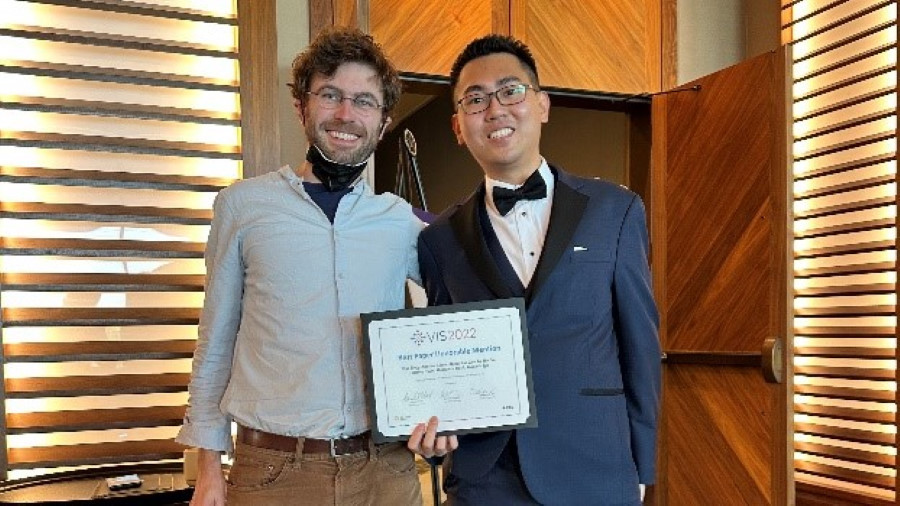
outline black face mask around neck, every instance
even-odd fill
[[[312,172],[325,186],[328,191],[332,192],[344,190],[358,178],[367,165],[367,160],[357,165],[346,165],[335,162],[326,158],[316,146],[310,145],[305,159],[312,164]]]

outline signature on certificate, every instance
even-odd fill
[[[494,399],[496,397],[496,393],[494,388],[489,388],[483,387],[479,388],[473,387],[470,390],[471,395],[477,398],[477,399],[486,400]]]
[[[424,404],[428,400],[432,398],[433,394],[432,390],[421,390],[415,391],[406,392],[402,398],[403,402],[410,406],[416,406]]]
[[[447,402],[454,403],[462,401],[462,394],[457,390],[450,389],[448,390],[443,390],[440,397],[442,401]]]

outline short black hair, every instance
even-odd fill
[[[455,92],[461,71],[466,64],[475,59],[497,53],[507,53],[516,57],[531,79],[534,86],[539,87],[537,64],[528,46],[519,40],[507,35],[495,34],[490,34],[470,42],[459,55],[451,68],[450,79],[451,93]]]

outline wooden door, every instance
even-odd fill
[[[529,0],[509,0],[509,33],[527,44],[536,58],[542,86],[634,94],[657,91],[660,87],[662,9],[659,0],[557,0],[553,1]]]
[[[787,336],[786,277],[787,197],[784,58],[782,51],[757,57],[680,87],[681,91],[655,97],[653,107],[652,232],[654,281],[661,314],[661,339],[665,355],[658,485],[651,495],[658,505],[762,505],[787,503],[787,426],[786,385],[765,383],[760,364],[765,339]]]

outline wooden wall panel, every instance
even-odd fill
[[[530,46],[537,60],[542,85],[548,86],[627,93],[638,93],[658,91],[660,86],[660,57],[661,15],[660,0],[643,0],[628,2],[616,0],[563,0],[552,2],[528,0],[511,0],[511,34]]]
[[[493,27],[492,16],[495,8],[490,0],[467,0],[452,2],[441,0],[424,0],[416,2],[405,0],[370,0],[368,4],[369,14],[369,31],[383,47],[398,69],[407,72],[441,75],[449,75],[451,66],[457,55],[471,40],[491,32]]]
[[[766,385],[759,365],[764,339],[787,335],[785,300],[787,261],[785,219],[787,180],[784,138],[783,53],[771,53],[718,72],[653,99],[652,243],[654,283],[661,316],[661,339],[666,358],[660,442],[658,504],[786,504],[785,463],[786,459],[785,385]]]
[[[769,420],[774,416],[771,395],[747,395],[747,393],[773,389],[771,385],[765,385],[758,369],[737,367],[729,368],[682,364],[666,367],[665,377],[666,389],[665,396],[664,431],[670,434],[695,434],[692,438],[670,437],[666,457],[667,481],[679,485],[669,487],[668,505],[718,506],[724,504],[740,504],[755,505],[772,504],[770,496],[769,469],[771,457],[767,443],[771,437]],[[731,470],[726,474],[705,474],[696,471],[708,467]],[[760,444],[748,444],[749,440]]]
[[[246,97],[242,102],[242,133],[244,176],[251,177],[275,170],[280,166],[280,135],[278,119],[278,96],[279,90],[277,60],[277,38],[269,35],[274,33],[276,14],[275,0],[255,0],[251,2],[243,1],[238,3],[239,32],[241,53],[253,56],[241,59],[241,96]]]
[[[705,79],[700,92],[683,92],[669,96],[667,112],[670,119],[666,133],[669,149],[666,187],[667,225],[667,284],[670,290],[666,295],[668,320],[666,349],[715,351],[724,350],[758,352],[769,326],[760,323],[768,320],[771,285],[775,278],[769,267],[769,240],[773,218],[769,172],[757,169],[771,163],[772,150],[777,140],[774,130],[765,128],[745,129],[746,124],[770,125],[774,121],[772,97],[749,91],[770,80],[774,70],[770,60],[762,59],[747,67],[741,79],[730,79],[727,85],[718,82],[723,76],[713,74]],[[728,143],[695,142],[691,139],[733,139]]]

